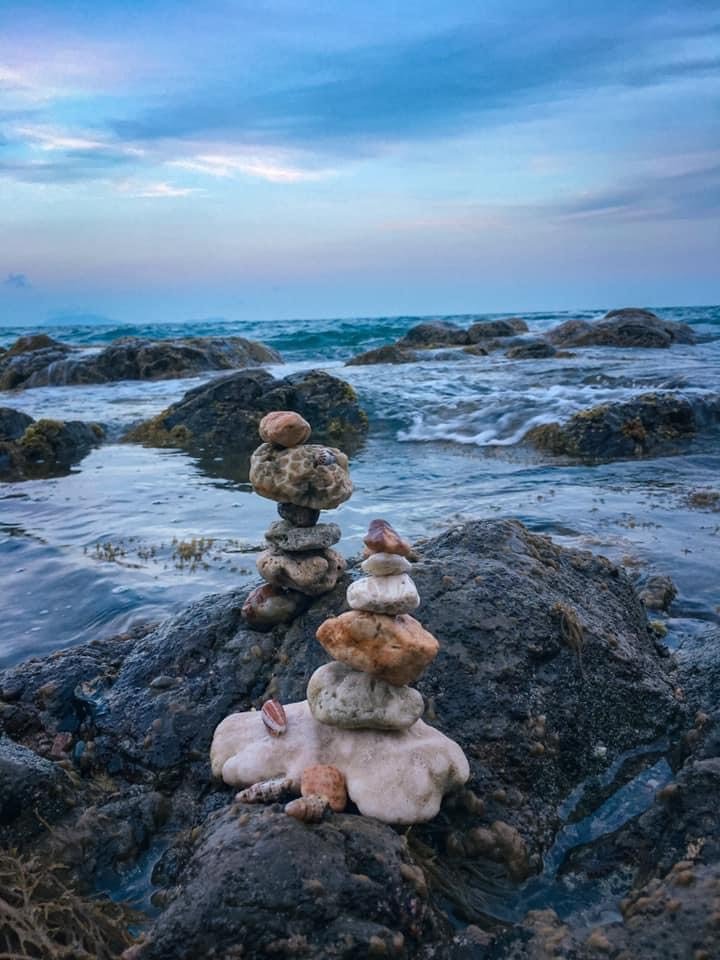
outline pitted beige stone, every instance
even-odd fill
[[[287,449],[279,449],[271,444],[265,443],[256,449],[251,458],[250,481],[256,493],[271,500],[322,510],[335,508],[348,499],[352,493],[352,483],[349,473],[347,456],[338,449],[314,444],[308,444]]]
[[[308,596],[317,596],[333,589],[346,567],[345,559],[333,549],[327,549],[317,552],[292,555],[272,547],[259,555],[256,562],[259,573],[267,581],[284,588],[296,590]]]

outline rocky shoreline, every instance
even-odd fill
[[[260,809],[233,801],[231,791],[211,780],[207,753],[214,728],[229,711],[257,709],[270,696],[287,703],[302,698],[307,679],[326,659],[313,634],[322,622],[344,610],[346,578],[294,620],[258,635],[242,619],[246,591],[208,597],[160,625],[26,662],[0,675],[0,843],[29,864],[64,863],[64,882],[82,898],[150,855],[156,916],[142,924],[142,939],[127,958],[253,957],[257,956],[509,958],[552,946],[562,958],[634,955],[656,940],[654,957],[674,957],[705,949],[717,914],[713,899],[718,873],[717,821],[709,817],[708,798],[719,784],[717,710],[710,683],[684,690],[686,667],[658,645],[636,592],[624,573],[602,557],[559,547],[512,521],[476,521],[417,544],[413,575],[423,600],[417,616],[441,641],[440,653],[417,683],[426,703],[425,719],[458,741],[471,761],[468,789],[449,798],[436,820],[407,833],[350,812],[313,825],[295,821],[275,805]],[[566,869],[591,877],[604,857],[604,877],[622,870],[623,891],[608,882],[604,900],[619,919],[589,928],[546,909],[509,924],[496,906],[541,870],[542,860],[562,826],[561,804],[578,789],[589,812],[606,798],[601,775],[619,761],[613,789],[632,774],[621,758],[642,745],[665,757],[674,774],[646,815],[573,855]]]

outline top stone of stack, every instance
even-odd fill
[[[259,426],[260,437],[265,441],[251,456],[250,481],[257,494],[283,504],[281,516],[297,526],[312,526],[317,518],[310,512],[335,508],[352,496],[352,488],[346,455],[338,449],[316,444],[305,444],[311,432],[311,426],[297,413],[290,411],[273,411],[263,418]],[[296,519],[291,507],[304,508],[305,513],[300,523]]]

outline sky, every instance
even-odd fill
[[[524,311],[642,305],[686,305],[720,303],[720,3],[695,0],[443,0],[1,0],[0,5],[0,323],[36,324],[95,317],[115,322],[176,321],[210,316],[243,319]]]

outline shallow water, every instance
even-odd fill
[[[691,321],[705,342],[663,350],[583,349],[568,359],[509,361],[500,353],[476,358],[455,350],[452,361],[433,357],[405,366],[343,367],[344,358],[402,335],[418,318],[331,321],[287,321],[272,325],[201,321],[185,325],[124,328],[80,327],[51,329],[55,337],[94,348],[118,335],[241,334],[261,339],[281,350],[288,363],[270,369],[277,375],[320,366],[352,382],[370,418],[370,438],[351,463],[356,494],[331,516],[343,526],[343,552],[356,553],[369,518],[386,515],[409,537],[435,534],[463,519],[512,516],[565,544],[595,550],[625,564],[631,574],[670,573],[681,591],[668,624],[670,645],[719,617],[720,514],[689,508],[686,497],[694,490],[719,488],[720,445],[711,438],[688,445],[680,456],[579,466],[531,455],[516,443],[531,425],[564,418],[595,403],[627,398],[649,390],[675,390],[692,397],[720,390],[720,338],[720,308],[657,310],[668,318]],[[158,412],[209,376],[184,380],[36,389],[3,396],[2,402],[37,416],[101,421],[108,426],[111,441],[91,454],[68,477],[0,485],[0,611],[4,624],[0,665],[157,619],[208,592],[227,589],[254,578],[254,560],[269,522],[276,517],[273,503],[252,495],[247,484],[212,476],[213,464],[203,465],[183,453],[113,443],[130,424]],[[549,328],[569,315],[526,315],[532,333]],[[0,343],[10,343],[22,330],[0,327]],[[457,320],[466,326],[475,316]]]

